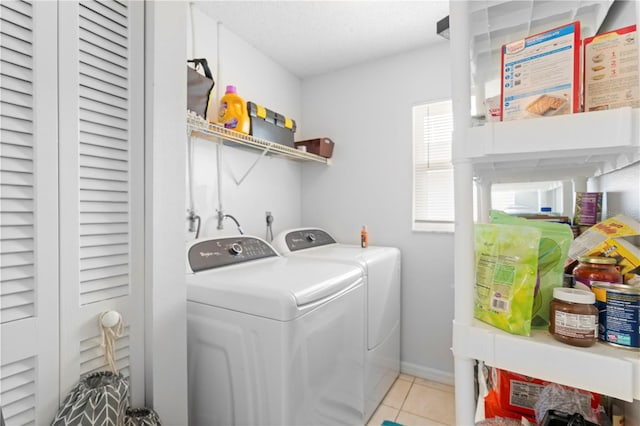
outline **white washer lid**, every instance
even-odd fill
[[[297,228],[283,231],[278,234],[271,243],[278,253],[284,256],[302,256],[308,258],[314,258],[346,262],[357,262],[362,265],[366,274],[367,264],[382,262],[395,261],[400,255],[399,249],[394,247],[376,246],[369,246],[363,249],[360,245],[337,243],[327,232],[319,228]],[[307,239],[308,235],[313,235],[313,239]],[[297,246],[293,249],[290,244]]]
[[[356,245],[351,245],[335,243],[312,248],[299,250],[292,252],[286,253],[285,256],[302,256],[306,258],[316,258],[330,261],[349,262],[358,262],[366,268],[366,264],[382,261],[393,256],[395,261],[397,249],[389,247],[384,247],[370,246],[366,248],[362,248]]]
[[[327,300],[352,287],[362,283],[361,269],[354,265],[293,257],[272,257],[214,269],[187,275],[187,299],[190,301],[233,310],[283,321],[289,321],[300,315],[315,304]]]

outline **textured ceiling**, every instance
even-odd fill
[[[329,72],[352,65],[414,49],[438,42],[447,42],[436,34],[436,22],[449,14],[449,1],[435,0],[409,1],[210,1],[200,0],[193,3],[201,10],[300,78],[305,78]]]

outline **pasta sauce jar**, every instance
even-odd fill
[[[608,257],[584,256],[579,258],[579,264],[573,269],[573,273],[575,280],[575,287],[579,289],[587,290],[591,291],[591,281],[614,283],[622,283],[622,276],[616,265],[617,262],[615,258]]]
[[[565,288],[554,288],[553,293],[553,299],[550,304],[549,331],[555,339],[564,343],[575,346],[584,347],[592,346],[598,339],[598,310],[595,305],[595,294],[589,291],[577,289]]]

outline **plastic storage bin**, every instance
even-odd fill
[[[287,146],[294,147],[294,134],[296,130],[296,124],[294,120],[252,102],[248,102],[247,107],[250,120],[250,135],[255,137],[282,144]]]
[[[327,158],[331,158],[333,151],[334,143],[331,139],[327,138],[317,138],[303,141],[295,142],[296,149],[301,146],[306,147],[307,152],[308,152]]]

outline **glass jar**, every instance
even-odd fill
[[[622,283],[622,276],[616,264],[617,262],[615,258],[608,257],[584,256],[579,258],[579,264],[573,269],[573,273],[575,280],[575,287],[580,289],[591,290],[591,282],[596,281],[612,283]]]
[[[598,310],[595,305],[595,293],[584,290],[564,288],[554,288],[553,293],[553,299],[550,304],[549,331],[553,336],[557,340],[570,345],[581,347],[588,347],[593,345],[598,339]]]

